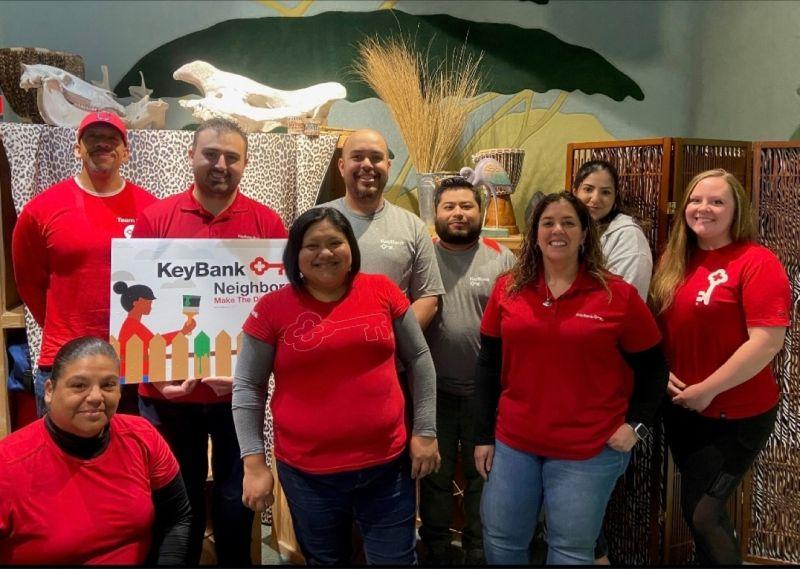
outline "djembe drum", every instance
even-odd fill
[[[508,230],[509,235],[516,235],[520,233],[516,221],[511,200],[511,195],[514,191],[522,173],[522,168],[525,154],[525,150],[516,148],[506,148],[502,149],[484,149],[471,156],[473,164],[477,165],[480,160],[486,158],[493,158],[501,164],[508,175],[511,182],[511,186],[495,186],[496,196],[489,195],[487,200],[485,226],[504,228]]]

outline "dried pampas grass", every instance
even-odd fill
[[[476,57],[463,46],[446,54],[444,60],[434,67],[425,56],[414,50],[414,42],[403,36],[380,39],[376,35],[358,43],[359,60],[352,67],[360,79],[370,86],[389,108],[405,142],[416,170],[421,173],[437,172],[444,169],[449,159],[454,155],[463,134],[469,111],[467,100],[478,94],[482,78],[479,68],[483,53]]]

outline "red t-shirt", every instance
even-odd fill
[[[274,444],[276,458],[308,473],[326,473],[350,471],[385,463],[400,455],[406,446],[408,430],[404,414],[404,398],[395,365],[395,338],[391,322],[409,310],[409,301],[398,287],[383,275],[357,274],[347,294],[339,301],[328,303],[319,301],[304,291],[288,286],[262,297],[242,328],[247,334],[274,347],[275,355],[273,369],[276,385],[271,404],[274,421]]]
[[[227,209],[216,216],[205,210],[193,196],[194,184],[185,191],[165,199],[142,212],[133,230],[133,238],[206,238],[281,239],[288,235],[281,219],[275,211],[237,191],[234,201]],[[173,403],[208,403],[231,402],[231,394],[219,396],[207,385],[199,383],[192,392],[185,396],[169,399]],[[144,383],[139,385],[139,394],[145,397],[160,399],[165,399],[155,386]]]
[[[687,266],[685,279],[676,292],[673,304],[660,316],[670,368],[676,377],[688,385],[700,383],[720,367],[749,338],[747,329],[753,327],[784,327],[790,325],[791,296],[790,285],[782,264],[771,251],[755,243],[745,242],[731,244],[715,251],[696,251]],[[769,364],[751,379],[716,396],[702,414],[709,417],[734,419],[755,416],[772,408],[778,402],[779,390]],[[711,288],[711,280],[717,283]]]
[[[501,393],[495,435],[498,440],[518,450],[552,458],[579,460],[591,458],[600,452],[612,434],[624,422],[633,388],[633,374],[620,352],[636,353],[651,348],[659,342],[660,336],[655,320],[633,287],[618,277],[609,275],[607,279],[612,298],[598,281],[582,269],[571,287],[548,307],[544,305],[548,297],[542,275],[518,294],[509,296],[506,290],[509,274],[498,279],[486,308],[481,326],[481,334],[502,339]]]
[[[15,276],[20,296],[44,331],[38,365],[51,366],[57,350],[68,341],[78,336],[94,336],[107,339],[109,332],[110,239],[128,237],[140,212],[158,199],[129,181],[121,191],[113,195],[101,196],[83,191],[71,177],[49,188],[34,198],[23,208],[13,232],[12,249]]]
[[[134,416],[116,415],[112,418],[109,445],[100,456],[85,461],[67,454],[55,444],[41,419],[11,434],[0,442],[0,565],[104,564],[135,565],[143,563],[151,546],[154,511],[152,492],[165,486],[179,474],[178,465],[166,442],[146,420]]]

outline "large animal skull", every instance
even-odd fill
[[[324,123],[334,102],[347,96],[344,85],[333,82],[324,83],[293,91],[281,91],[256,82],[246,77],[223,71],[203,61],[195,61],[180,67],[174,72],[173,77],[196,86],[205,95],[202,99],[178,101],[180,105],[191,110],[196,119],[205,120],[215,117],[224,117],[235,121],[247,132],[268,131],[282,125],[286,125],[290,117],[303,117],[320,119]]]
[[[23,72],[20,81],[20,88],[26,89],[37,88],[37,103],[40,113],[47,124],[65,127],[77,127],[85,115],[92,111],[101,110],[112,112],[120,116],[128,128],[163,128],[168,104],[159,100],[151,101],[148,93],[136,101],[124,107],[117,101],[114,94],[109,89],[91,84],[64,70],[46,65],[22,65]],[[138,93],[147,91],[142,77],[142,86],[133,89]],[[104,70],[104,80],[100,85],[107,85],[107,70]]]

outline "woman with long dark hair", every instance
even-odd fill
[[[607,270],[621,277],[636,288],[640,296],[646,301],[653,268],[652,254],[646,237],[642,229],[631,216],[625,213],[619,186],[619,176],[616,169],[611,163],[601,160],[594,160],[584,163],[578,170],[573,181],[572,192],[587,206],[592,217],[598,225],[601,246]]]
[[[618,477],[626,470],[632,448],[645,425],[653,419],[667,381],[667,368],[659,345],[660,335],[652,315],[633,287],[605,270],[596,228],[585,205],[568,192],[546,196],[534,209],[519,259],[510,273],[498,279],[483,317],[477,379],[478,408],[475,465],[486,480],[481,505],[486,559],[489,564],[529,564],[529,545],[542,507],[547,518],[548,564],[591,564],[605,509]]]

